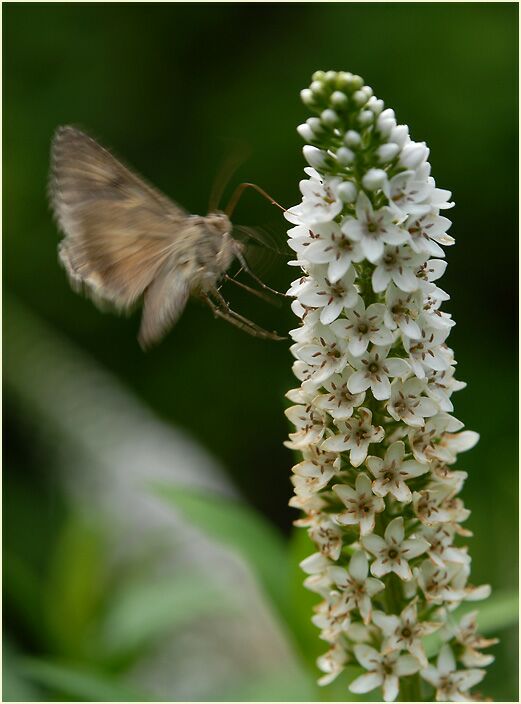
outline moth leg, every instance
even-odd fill
[[[273,305],[279,305],[279,300],[275,301],[267,294],[261,291],[259,291],[228,275],[229,274],[224,274],[223,278],[228,281],[249,292],[263,300]]]
[[[251,335],[263,339],[280,340],[287,339],[274,333],[267,331],[230,309],[223,297],[219,294],[216,296],[223,307],[214,302],[208,294],[203,293],[202,298],[212,311],[215,316],[223,319],[247,333]]]
[[[249,267],[240,249],[236,250],[236,255],[242,267],[246,273],[264,289],[269,291],[274,294],[285,298],[289,296],[272,288],[267,285],[255,275]]]

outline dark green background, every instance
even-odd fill
[[[456,415],[482,435],[480,445],[459,463],[469,474],[463,497],[473,513],[468,523],[476,535],[471,542],[474,583],[491,582],[495,589],[514,588],[517,576],[517,350],[516,346],[517,202],[518,8],[514,3],[161,4],[4,4],[4,289],[100,361],[168,421],[187,429],[222,462],[246,497],[287,534],[295,515],[289,510],[291,453],[282,446],[287,432],[284,392],[294,385],[288,344],[256,340],[213,318],[205,308],[191,302],[176,329],[155,350],[143,355],[135,339],[139,318],[124,319],[102,314],[71,291],[56,259],[57,232],[49,213],[46,198],[49,141],[57,124],[81,124],[191,212],[205,213],[214,175],[237,143],[248,144],[253,154],[234,179],[255,181],[287,207],[299,201],[298,184],[304,165],[296,126],[309,116],[298,97],[315,69],[349,70],[360,75],[410,129],[414,139],[427,141],[437,185],[452,190],[456,206],[450,213],[457,245],[447,251],[448,269],[441,286],[452,295],[448,307],[458,323],[449,339],[458,360],[458,376],[469,384],[456,398]],[[33,439],[18,415],[12,415],[9,394],[3,407],[8,428],[4,502],[20,480],[10,475],[23,467],[25,485],[40,490],[43,507],[47,501],[45,465],[28,451]],[[516,699],[515,662],[515,636],[507,634],[485,688],[497,698]],[[235,215],[238,224],[267,225],[283,243],[286,229],[278,211],[253,193],[246,195]],[[289,308],[271,308],[233,291],[234,304],[263,324],[283,332],[295,323]],[[294,274],[279,257],[258,263],[266,281],[284,290]],[[16,521],[30,518],[14,515],[5,540],[17,532]],[[6,620],[17,639],[16,619]]]

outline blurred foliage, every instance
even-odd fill
[[[452,189],[457,206],[451,213],[456,246],[447,252],[449,266],[442,285],[451,295],[450,310],[458,323],[450,339],[458,360],[459,377],[470,385],[456,397],[456,414],[482,435],[480,445],[461,462],[470,475],[463,494],[471,513],[473,583],[491,582],[497,596],[486,609],[487,630],[503,639],[481,690],[498,700],[517,701],[517,640],[511,617],[517,585],[517,384],[516,307],[517,243],[518,7],[514,3],[100,4],[4,3],[4,283],[32,312],[89,353],[166,421],[188,431],[221,462],[256,514],[214,503],[202,524],[198,504],[169,488],[169,500],[188,518],[245,557],[249,549],[234,536],[234,520],[249,527],[237,533],[254,542],[252,569],[271,598],[277,575],[290,606],[283,626],[309,667],[298,683],[282,669],[272,677],[238,682],[234,691],[215,692],[216,698],[345,700],[346,677],[320,692],[315,688],[313,659],[324,649],[308,619],[314,598],[303,589],[297,561],[310,551],[304,534],[289,535],[294,512],[287,508],[291,454],[281,445],[287,433],[283,393],[294,384],[287,344],[255,340],[211,317],[205,308],[191,302],[178,326],[157,349],[144,356],[134,339],[139,321],[104,315],[71,291],[56,261],[57,234],[46,201],[49,140],[57,124],[81,124],[191,212],[205,213],[214,177],[224,159],[245,143],[252,153],[227,189],[227,195],[240,180],[255,181],[285,205],[296,204],[303,163],[296,125],[308,117],[297,96],[314,70],[333,68],[359,72],[419,140],[427,140],[437,184]],[[81,700],[147,699],[153,693],[133,690],[125,674],[153,641],[188,622],[193,607],[206,601],[189,579],[146,583],[146,569],[135,575],[114,572],[104,552],[106,525],[83,515],[64,493],[56,474],[58,448],[54,436],[31,416],[31,409],[8,387],[4,398],[6,450],[4,460],[4,700],[70,698]],[[266,227],[282,246],[286,230],[277,210],[250,192],[236,210],[236,223]],[[288,307],[272,308],[238,290],[227,291],[235,307],[261,324],[284,332],[295,324]],[[285,290],[292,276],[283,258],[260,252],[256,266],[266,282]],[[207,603],[216,601],[211,587]],[[6,346],[13,330],[5,329]]]

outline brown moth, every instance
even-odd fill
[[[225,274],[235,260],[265,288],[270,290],[249,270],[243,255],[243,245],[232,237],[232,224],[227,213],[216,210],[205,216],[192,215],[143,180],[85,133],[71,126],[57,128],[51,148],[50,200],[55,216],[64,236],[59,245],[59,257],[75,290],[83,291],[100,307],[108,305],[120,312],[129,311],[142,298],[143,310],[138,339],[144,349],[159,341],[180,317],[190,296],[198,297],[210,307],[213,313],[250,334],[268,339],[283,339],[275,333],[264,330],[231,309],[217,288],[221,279],[226,278],[251,291],[257,292]],[[235,206],[242,189],[253,184],[242,184],[232,199]]]

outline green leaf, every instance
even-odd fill
[[[172,485],[156,484],[155,491],[164,500],[173,506],[195,526],[212,538],[236,551],[251,568],[274,605],[286,621],[288,611],[288,585],[289,567],[287,550],[282,538],[274,528],[251,507],[241,502],[191,489]]]
[[[41,701],[42,697],[42,693],[36,688],[21,671],[19,665],[19,657],[14,651],[10,643],[4,638],[2,653],[2,701],[12,701],[16,702],[29,701]]]
[[[46,622],[53,649],[56,653],[79,658],[85,656],[85,647],[89,631],[98,618],[100,605],[104,594],[104,553],[99,534],[79,516],[73,516],[65,525],[50,560],[47,577],[43,593]]]
[[[317,677],[321,675],[316,666],[316,658],[323,653],[326,644],[319,639],[319,630],[312,623],[313,608],[320,600],[319,595],[310,591],[302,585],[307,575],[300,569],[300,562],[316,551],[316,547],[309,537],[306,530],[302,528],[295,528],[292,533],[289,546],[291,567],[290,598],[291,607],[290,616],[290,623],[303,655]]]
[[[23,658],[19,660],[21,670],[27,678],[47,689],[53,695],[57,695],[76,701],[154,701],[154,697],[138,692],[115,679],[91,669],[67,664],[56,663],[36,658]]]
[[[451,615],[451,620],[457,623],[464,614],[477,610],[478,614],[477,620],[479,631],[484,635],[492,635],[505,628],[515,625],[518,621],[518,595],[514,592],[496,592],[481,605],[475,602],[466,602],[456,609]],[[438,635],[434,633],[423,640],[427,657],[431,657],[438,652],[442,642]]]
[[[193,575],[180,578],[164,578],[157,580],[131,584],[113,598],[99,637],[99,649],[110,657],[124,657],[142,649],[166,633],[204,615],[232,608],[231,603],[222,592],[205,583],[198,576]]]

